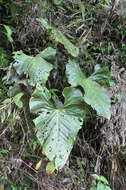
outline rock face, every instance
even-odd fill
[[[112,99],[112,104],[111,111],[112,115],[110,120],[105,121],[101,121],[101,126],[102,126],[100,131],[103,138],[103,141],[105,145],[107,150],[111,156],[109,157],[111,165],[110,164],[111,170],[111,172],[110,177],[112,185],[112,189],[125,189],[126,181],[126,170],[124,164],[125,166],[126,161],[125,157],[126,139],[126,79],[126,69],[122,68],[121,69],[117,66],[116,65],[112,65],[112,71],[113,75],[116,79],[116,83],[110,90],[111,95]],[[119,163],[124,163],[122,164]]]
[[[126,70],[123,68],[119,69],[116,65],[112,66],[112,72],[115,77],[117,82],[116,83],[111,89],[112,101],[113,101],[112,106],[112,111],[111,109],[112,115],[111,119],[104,124],[101,130],[102,135],[105,137],[105,140],[108,146],[114,151],[114,149],[118,150],[118,152],[121,148],[122,147],[126,146],[126,79]]]

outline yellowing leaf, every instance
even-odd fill
[[[42,159],[36,164],[35,169],[35,170],[39,170],[42,164]]]
[[[53,174],[55,170],[55,163],[56,162],[53,161],[49,162],[46,166],[46,173],[49,175]]]

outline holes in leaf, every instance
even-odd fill
[[[80,118],[77,119],[81,122],[82,122],[82,119]]]
[[[49,147],[49,152],[53,151],[52,150],[52,147]]]
[[[43,137],[45,133],[44,132],[40,134],[42,135]]]

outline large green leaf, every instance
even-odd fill
[[[36,134],[43,148],[43,153],[47,156],[50,161],[54,161],[56,169],[58,169],[62,168],[65,164],[67,160],[72,148],[78,132],[82,125],[85,114],[83,100],[84,99],[80,97],[81,93],[79,90],[71,88],[66,88],[63,93],[65,99],[65,103],[63,106],[62,102],[58,108],[51,100],[51,95],[49,91],[45,88],[43,87],[39,87],[34,92],[30,101],[30,108],[31,112],[32,112],[39,115],[34,121],[36,128]],[[72,99],[72,95],[73,93],[73,101]],[[67,103],[67,99],[69,100]]]
[[[85,92],[84,99],[86,103],[92,106],[92,108],[96,110],[98,115],[100,115],[109,119],[110,119],[110,105],[111,101],[110,103],[110,98],[108,94],[107,93],[106,89],[101,86],[97,83],[96,82],[89,79],[86,79],[83,83],[82,87],[83,87]]]
[[[52,65],[42,58],[39,54],[36,56],[35,57],[29,56],[25,54],[21,51],[17,51],[19,52],[15,52],[14,57],[15,61],[16,61],[13,65],[16,71],[19,75],[23,74],[23,73],[30,78],[30,82],[32,85],[41,84],[45,84],[48,78],[49,74],[49,72],[53,69]],[[47,58],[47,55],[46,56]]]
[[[81,81],[85,79],[85,75],[84,74],[81,70],[78,63],[77,63],[73,60],[69,60],[69,62],[66,67],[66,72],[68,79],[69,83],[73,86],[77,86],[81,84],[79,83],[83,82]]]
[[[82,99],[83,95],[81,91],[78,89],[74,90],[76,89],[71,87],[66,87],[63,91],[63,95],[65,98],[65,104],[64,102],[65,106],[72,105],[70,104],[75,105],[76,105],[76,102],[78,105],[79,101],[81,101],[79,102],[84,101]]]
[[[18,52],[14,52],[14,56],[13,57],[15,61],[15,64],[14,62],[13,66],[18,74],[20,75],[24,73],[25,75],[27,73],[29,64],[30,64],[31,60],[32,57],[25,54],[21,51],[16,51]]]
[[[37,19],[47,30],[51,30],[51,36],[55,41],[60,43],[64,45],[64,46],[67,50],[69,54],[70,54],[74,57],[77,57],[79,54],[79,49],[69,41],[63,33],[55,27],[48,24],[47,20],[40,18],[42,19]]]
[[[37,57],[34,57],[31,61],[30,66],[29,64],[28,74],[32,83],[34,84],[32,85],[37,84],[45,84],[48,78],[49,74],[49,73],[52,69],[53,68],[51,64],[50,64],[42,58],[40,57],[35,56]]]
[[[55,60],[56,54],[56,49],[55,49],[51,47],[47,47],[46,49],[41,52],[38,52],[40,53],[36,56],[43,57],[41,58],[48,60],[46,61],[51,61]]]
[[[85,77],[79,66],[80,65],[75,62],[76,61],[70,60],[66,67],[66,75],[67,73],[69,83],[74,86],[79,86],[79,85],[83,87],[85,93],[84,95],[84,99],[86,103],[92,106],[92,108],[96,110],[98,115],[108,118],[109,120],[111,115],[110,110],[110,102],[111,104],[110,98],[106,90],[106,89],[101,86],[96,82],[94,81],[89,77],[90,78],[85,78]]]

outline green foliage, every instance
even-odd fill
[[[110,111],[110,103],[111,103],[109,95],[108,95],[106,90],[96,82],[93,80],[98,79],[99,74],[98,72],[94,74],[95,77],[91,76],[93,77],[85,78],[85,77],[78,64],[73,60],[69,60],[69,62],[67,65],[66,69],[66,73],[68,77],[69,83],[74,86],[81,86],[84,90],[85,94],[84,95],[84,99],[86,103],[92,106],[92,108],[96,110],[98,115],[105,117],[109,119],[110,119],[111,114]],[[104,78],[104,73],[100,76],[103,78]]]
[[[42,58],[42,53],[40,53],[36,56],[34,57],[25,55],[22,51],[17,51],[19,52],[15,52],[14,58],[16,62],[14,63],[14,67],[16,71],[19,75],[23,74],[23,73],[30,78],[30,82],[34,87],[34,85],[39,83],[40,84],[45,84],[48,78],[49,74],[49,73],[52,69],[53,68],[52,65]]]
[[[17,73],[18,74],[20,75],[24,73],[25,75],[27,73],[28,67],[32,58],[31,56],[28,56],[21,51],[16,51],[18,52],[14,52],[14,56],[13,57],[15,61],[15,64],[14,62],[13,66]]]
[[[95,174],[90,175],[96,180],[94,181],[93,181],[92,185],[93,183],[93,187],[90,188],[90,190],[113,190],[109,187],[107,179],[103,176],[102,176]],[[97,183],[96,181],[97,179]]]
[[[17,107],[19,108],[23,108],[23,104],[21,100],[21,99],[24,94],[22,92],[17,94],[11,98],[9,98],[3,99],[5,100],[1,103],[4,105],[8,105],[13,103],[16,104]]]
[[[51,31],[51,35],[52,39],[56,40],[55,41],[60,43],[64,45],[65,48],[68,52],[70,54],[74,57],[77,57],[79,54],[79,49],[70,42],[65,36],[62,32],[55,27],[49,24],[48,23],[46,19],[37,19],[37,21],[39,21],[45,28],[46,29]]]
[[[97,64],[95,67],[95,72],[89,77],[90,79],[99,83],[102,85],[111,86],[111,85],[113,82],[111,75],[107,66],[101,67],[101,66]]]
[[[96,110],[98,115],[105,117],[109,119],[111,115],[110,112],[110,98],[106,90],[102,85],[106,85],[103,82],[107,81],[106,84],[109,84],[109,80],[111,77],[109,71],[106,67],[100,68],[96,67],[94,72],[91,76],[87,78],[76,61],[70,59],[66,66],[66,74],[68,78],[68,82],[73,86],[64,88],[62,95],[61,95],[64,100],[64,102],[60,100],[56,93],[59,91],[56,89],[52,89],[48,90],[46,86],[46,81],[47,81],[51,71],[54,67],[51,63],[55,62],[56,58],[56,50],[50,47],[49,47],[44,50],[33,57],[25,54],[21,51],[15,52],[13,57],[15,61],[13,67],[16,72],[16,77],[11,81],[16,83],[16,85],[10,88],[9,94],[13,95],[5,104],[15,103],[20,110],[23,106],[21,98],[26,96],[20,91],[21,89],[17,86],[17,82],[18,82],[28,87],[32,86],[35,88],[34,93],[32,89],[29,91],[31,97],[29,105],[31,112],[38,116],[34,119],[34,123],[36,128],[36,135],[43,149],[43,154],[45,154],[50,161],[54,163],[56,169],[60,169],[64,166],[68,159],[70,153],[72,149],[78,132],[81,128],[85,119],[88,113],[89,105]],[[83,89],[83,92],[78,88],[80,85]],[[24,79],[21,82],[21,77]],[[47,27],[51,27],[48,24]]]
[[[49,61],[55,60],[56,56],[56,50],[55,49],[51,47],[47,47],[46,49],[41,52],[39,52],[38,56],[41,57],[46,60]]]
[[[9,151],[5,149],[0,149],[0,158],[4,157]]]
[[[0,59],[1,89],[0,98],[1,102],[0,106],[1,122],[2,126],[1,131],[7,126],[7,132],[5,129],[5,139],[7,135],[8,143],[12,144],[12,154],[17,155],[17,147],[15,149],[15,144],[21,143],[21,149],[23,153],[21,155],[22,159],[26,159],[26,163],[30,165],[29,160],[33,163],[33,168],[37,171],[42,168],[36,169],[32,156],[39,160],[41,159],[41,147],[49,162],[46,167],[46,172],[51,175],[55,169],[61,169],[67,161],[76,139],[79,130],[85,125],[86,121],[91,115],[92,108],[101,116],[110,119],[110,106],[111,102],[107,91],[107,87],[112,85],[111,75],[107,66],[101,66],[113,61],[113,57],[118,54],[117,47],[115,52],[115,45],[109,37],[108,41],[103,37],[101,43],[97,32],[100,28],[99,23],[103,23],[103,20],[98,20],[95,16],[99,16],[100,11],[104,14],[104,10],[98,9],[109,4],[108,0],[99,0],[96,4],[93,2],[53,0],[48,1],[44,0],[42,4],[46,9],[37,15],[33,15],[31,25],[35,27],[39,30],[38,24],[34,20],[38,17],[43,17],[49,14],[45,11],[48,9],[53,17],[48,20],[54,19],[53,23],[58,25],[63,16],[63,21],[59,27],[53,26],[45,19],[37,19],[45,29],[43,32],[45,36],[40,42],[39,48],[37,42],[34,46],[32,42],[36,36],[30,36],[30,31],[28,31],[27,39],[30,47],[24,47],[23,51],[14,52],[13,58],[8,55],[8,49],[10,54],[13,53],[12,46],[8,48],[8,45],[13,44],[15,50],[21,49],[18,39],[14,42],[18,31],[14,26],[21,23],[23,19],[24,4],[33,2],[36,6],[30,7],[31,11],[37,12],[37,8],[41,0],[29,0],[22,3],[22,1],[8,1],[0,0],[0,16],[4,13],[4,9],[12,14],[9,17],[6,13],[6,18],[2,18],[2,32],[3,40],[1,37]],[[95,180],[95,184],[92,190],[110,190],[107,180],[102,176],[94,175]],[[85,165],[85,159],[88,164],[88,159],[78,158],[76,167],[82,172],[75,174],[76,179],[83,178]],[[10,184],[4,187],[9,190],[22,189],[33,189],[24,185],[16,185]],[[0,157],[3,158],[7,156],[6,147],[2,147],[0,153]],[[125,41],[123,46],[119,45],[122,57],[125,58]],[[66,51],[62,51],[58,45],[57,44],[62,44]],[[26,31],[25,25],[30,17],[30,14],[24,23],[24,31]],[[14,61],[7,69],[8,62],[12,62],[12,58]],[[94,73],[90,75],[94,65],[95,67]],[[48,40],[48,34],[50,34],[52,41]],[[10,20],[16,18],[12,23],[12,27]],[[15,34],[12,38],[12,28]],[[65,32],[61,32],[59,28],[62,28]],[[66,36],[74,40],[71,42]],[[69,59],[76,56],[76,60]],[[74,43],[78,44],[79,48],[74,45]],[[111,36],[111,31],[108,30],[109,35]],[[52,47],[57,45],[56,50]],[[14,169],[15,175],[16,176],[16,169]],[[44,50],[39,52],[40,48]],[[55,10],[57,14],[53,14]],[[22,19],[18,19],[21,15]],[[121,37],[122,42],[124,37]],[[92,114],[96,113],[93,110]],[[23,132],[20,130],[20,125]],[[99,12],[95,13],[97,9]],[[46,14],[42,15],[44,11]],[[5,41],[6,46],[3,45]],[[26,144],[24,143],[26,139]]]
[[[55,165],[54,161],[50,162],[49,162],[46,167],[46,173],[50,175],[51,174],[55,171]]]
[[[30,61],[31,65],[29,65],[28,76],[29,74],[30,79],[33,84],[45,84],[48,78],[49,74],[49,73],[52,69],[53,68],[51,64],[50,64],[40,57],[35,56],[37,57],[33,58],[31,62]]]
[[[23,107],[23,103],[22,103],[21,99],[23,95],[23,93],[19,93],[17,94],[13,97],[13,99],[14,103],[19,107],[17,108],[22,108]]]
[[[99,0],[99,3],[103,5],[108,5],[109,3],[109,1],[107,0]]]
[[[0,45],[0,67],[4,68],[8,66],[10,56],[9,55],[9,51],[5,49],[6,44],[8,47],[8,42],[10,42],[12,47],[13,47],[13,43],[12,30],[10,26],[4,24],[0,24],[0,40],[1,38]]]
[[[64,104],[55,96],[51,95],[47,88],[43,87],[37,87],[32,96],[30,103],[30,109],[32,113],[39,115],[34,121],[36,128],[37,133],[36,134],[43,148],[43,153],[47,156],[50,161],[54,161],[56,169],[62,168],[65,164],[67,160],[72,148],[76,137],[78,132],[81,127],[86,114],[86,107],[84,101],[91,106],[96,110],[98,114],[109,119],[111,114],[110,113],[110,99],[105,89],[98,84],[94,79],[105,79],[105,72],[98,71],[93,74],[92,77],[86,78],[80,68],[78,64],[74,61],[70,60],[66,67],[66,73],[68,77],[69,83],[75,87],[80,85],[84,90],[84,94],[78,89],[71,87],[64,89],[63,94],[65,100]],[[34,71],[35,73],[35,68]]]
[[[6,52],[3,48],[0,48],[0,66],[3,68],[7,67],[9,62],[7,53]]]
[[[37,114],[37,117],[33,120],[36,128],[36,135],[43,149],[43,154],[45,154],[50,161],[54,163],[56,170],[60,169],[64,166],[67,161],[74,144],[78,131],[80,130],[86,117],[88,113],[89,105],[96,110],[98,115],[105,117],[109,119],[111,115],[110,112],[110,98],[105,88],[99,84],[104,85],[103,81],[109,83],[108,81],[111,77],[109,71],[106,67],[100,68],[96,68],[94,73],[89,77],[87,78],[80,68],[79,63],[73,60],[69,60],[66,66],[66,75],[71,86],[64,89],[61,96],[64,100],[64,102],[60,100],[56,93],[59,91],[52,89],[48,90],[46,86],[47,81],[51,71],[54,67],[51,63],[55,62],[56,58],[56,50],[50,47],[49,47],[44,50],[33,57],[25,54],[22,51],[14,52],[14,61],[13,66],[12,79],[10,79],[10,83],[14,85],[9,89],[8,96],[10,93],[10,98],[6,98],[3,102],[3,105],[10,106],[8,105],[15,104],[19,109],[23,108],[22,97],[25,97],[25,95],[21,90],[19,84],[23,84],[29,88],[31,85],[33,89],[29,91],[31,96],[29,105],[31,113]],[[83,90],[78,89],[80,85]],[[33,93],[34,87],[35,89]]]
[[[53,2],[55,5],[59,5],[64,1],[62,0],[53,0]]]
[[[39,115],[34,121],[34,122],[36,126],[37,136],[40,142],[43,147],[43,153],[48,157],[50,161],[55,161],[55,168],[57,169],[61,169],[65,164],[71,151],[74,142],[77,134],[83,123],[83,119],[85,115],[83,107],[83,100],[81,94],[81,93],[78,89],[70,88],[65,88],[63,92],[64,97],[65,101],[64,105],[60,102],[52,97],[53,101],[51,101],[51,95],[47,89],[42,87],[40,87],[35,90],[30,101],[30,111]]]
[[[12,33],[13,33],[11,28],[7,25],[4,24],[3,27],[4,27],[6,31],[5,35],[7,36],[9,42],[10,40],[11,44],[13,42]]]

